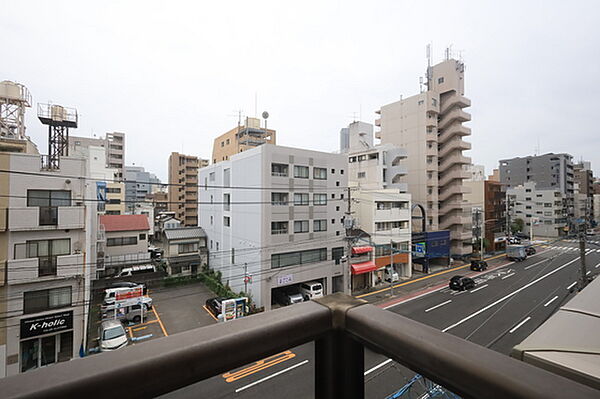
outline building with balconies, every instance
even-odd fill
[[[201,204],[200,224],[207,236],[210,267],[222,272],[222,280],[237,292],[243,291],[251,295],[256,304],[269,310],[274,303],[275,291],[291,289],[303,282],[317,281],[321,283],[325,293],[349,292],[348,266],[343,262],[345,229],[342,223],[348,186],[347,155],[336,154],[266,144],[234,155],[227,160],[200,169],[199,199]]]
[[[208,160],[196,157],[172,152],[169,158],[169,169],[168,204],[169,211],[175,212],[175,217],[183,222],[184,226],[198,226],[198,169],[208,165]]]
[[[145,170],[143,167],[135,166],[125,166],[125,193],[126,211],[131,214],[135,213],[136,206],[140,204],[142,205],[147,202],[146,196],[160,190],[161,183],[158,177],[154,174]]]
[[[125,133],[114,132],[112,133],[108,133],[103,137],[91,137],[69,136],[68,141],[69,153],[77,152],[79,149],[92,146],[101,147],[105,148],[105,163],[107,168],[116,169],[116,179],[121,180],[124,178],[125,156]]]
[[[86,347],[88,308],[90,297],[90,280],[95,268],[95,251],[88,233],[95,229],[96,202],[85,201],[89,198],[95,198],[95,186],[72,176],[87,176],[87,163],[83,158],[61,157],[60,169],[43,169],[40,154],[0,152],[0,168],[10,172],[0,175],[0,312],[4,315],[0,321],[0,378],[69,360],[77,356],[80,346]]]
[[[463,110],[471,105],[470,100],[464,96],[464,63],[454,59],[447,59],[440,63],[427,68],[427,90],[421,93],[381,107],[377,112],[380,116],[375,125],[380,127],[380,131],[375,134],[382,144],[392,144],[406,150],[407,158],[405,164],[408,173],[399,180],[407,185],[413,204],[420,204],[426,211],[426,230],[431,231],[445,229],[450,231],[451,245],[451,253],[455,256],[463,256],[472,252],[471,242],[472,234],[470,219],[464,216],[470,213],[469,205],[464,201],[464,195],[470,191],[462,182],[471,176],[465,166],[471,165],[471,159],[463,155],[464,151],[471,149],[471,144],[462,140],[472,132],[464,123],[470,121],[471,116]]]
[[[231,159],[229,158],[233,155],[256,147],[267,143],[276,145],[276,131],[272,129],[267,129],[265,120],[265,128],[261,127],[260,119],[250,117],[246,117],[244,123],[238,122],[238,126],[219,136],[214,141],[212,155],[212,164]]]

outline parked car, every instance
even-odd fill
[[[222,301],[227,298],[220,297],[217,297],[209,299],[206,302],[206,306],[209,311],[216,317],[221,314]]]
[[[454,276],[450,279],[449,286],[450,289],[460,291],[464,291],[475,287],[475,281],[471,278],[463,276],[457,275],[458,276]]]
[[[536,254],[536,249],[532,246],[527,246],[525,250],[527,255],[530,256]]]
[[[589,236],[594,236],[595,234],[595,233],[594,229],[590,229],[586,230],[586,235]]]
[[[483,271],[487,269],[488,267],[488,265],[486,261],[482,260],[471,260],[471,262],[470,269],[473,271]]]
[[[140,302],[145,306],[147,310],[151,310],[153,305],[152,297],[144,296],[136,297],[124,299],[118,301],[118,307],[115,302],[107,303],[102,304],[101,309],[102,312],[105,312],[113,310],[117,307],[123,308],[124,307],[133,305],[140,304]]]
[[[136,266],[124,268],[121,271],[121,272],[116,275],[115,278],[132,276],[133,275],[138,275],[156,272],[156,267],[153,265],[139,265],[141,266]]]
[[[521,244],[521,240],[519,238],[515,237],[509,237],[507,240],[508,244]]]
[[[120,349],[127,346],[128,342],[126,331],[122,324],[119,320],[107,320],[102,322],[99,328],[99,346],[101,352],[112,351]]]
[[[102,317],[104,320],[115,319],[121,320],[123,322],[128,322],[139,323],[142,319],[146,319],[146,314],[149,308],[144,304],[133,304],[125,306],[115,308],[115,307],[108,309],[103,313]]]
[[[384,277],[385,281],[390,282],[395,282],[399,281],[399,276],[398,272],[394,269],[393,269],[388,265],[384,270]]]
[[[130,288],[134,288],[139,286],[143,287],[144,293],[145,295],[146,293],[146,287],[144,283],[130,282],[125,281],[121,282],[115,282],[110,284],[107,288],[126,288],[124,287]]]
[[[299,290],[305,301],[318,298],[323,297],[323,287],[321,283],[317,281],[310,281],[312,282],[302,283],[299,286]]]
[[[113,287],[105,289],[104,294],[104,298],[103,300],[104,304],[109,304],[114,303],[116,299],[122,300],[130,298],[139,297],[144,295],[144,286],[140,285],[134,285],[133,287],[129,286],[123,287]]]
[[[514,236],[520,239],[524,239],[527,240],[531,237],[527,234],[522,232],[516,232],[518,233],[514,233]]]
[[[303,295],[296,289],[291,288],[289,289],[280,289],[275,291],[274,296],[274,300],[279,304],[283,306],[287,306],[305,301]]]

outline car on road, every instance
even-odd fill
[[[507,239],[508,244],[521,244],[521,240],[519,238],[515,237],[511,237]]]
[[[305,301],[318,298],[323,297],[323,287],[321,283],[317,281],[310,281],[312,282],[302,283],[299,286],[299,290]]]
[[[122,323],[118,320],[107,320],[102,322],[99,328],[99,339],[98,337],[99,347],[101,352],[112,351],[120,349],[128,345],[127,335]]]
[[[520,232],[518,232],[514,234],[515,237],[521,239],[529,240],[529,238],[530,238],[528,234]]]
[[[487,269],[488,267],[488,265],[486,261],[482,260],[471,260],[470,269],[473,271],[483,271]]]
[[[536,250],[533,246],[529,246],[528,248],[527,246],[525,250],[527,255],[530,256],[536,254]]]
[[[594,229],[589,229],[586,231],[586,235],[589,236],[594,236],[595,234],[595,233]]]
[[[458,276],[453,276],[450,280],[449,284],[449,288],[453,290],[460,291],[464,291],[475,287],[475,282],[472,278],[464,276],[456,275]]]

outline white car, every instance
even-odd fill
[[[304,300],[309,300],[318,298],[323,297],[323,287],[321,283],[317,281],[312,281],[310,282],[302,283],[298,286],[301,295],[303,296]]]
[[[99,344],[101,352],[112,351],[120,349],[128,345],[127,334],[121,322],[117,320],[107,320],[102,322],[99,331]]]

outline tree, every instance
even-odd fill
[[[518,232],[522,232],[524,228],[524,222],[522,219],[518,218],[516,218],[511,225],[511,232],[513,233]]]
[[[480,238],[479,240],[479,238],[474,240],[473,246],[474,252],[479,252],[481,248]],[[489,251],[491,247],[490,241],[488,239],[484,238],[483,239],[484,251]]]

